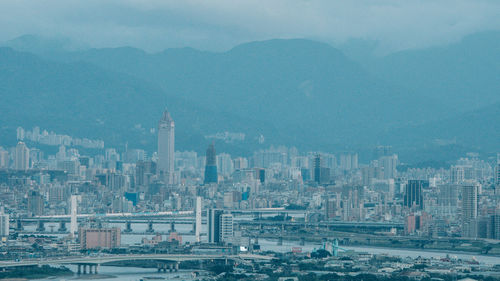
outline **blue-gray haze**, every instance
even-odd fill
[[[408,161],[445,160],[466,151],[494,152],[500,150],[500,7],[497,1],[421,1],[411,4],[398,1],[355,1],[348,3],[336,1],[267,1],[260,3],[244,1],[183,2],[145,1],[72,1],[71,6],[63,1],[17,1],[0,3],[0,40],[4,41],[0,54],[0,141],[11,145],[16,126],[30,127],[36,125],[81,137],[99,137],[111,144],[155,149],[155,139],[148,128],[154,128],[163,108],[168,107],[177,123],[177,149],[203,150],[206,144],[205,135],[226,131],[247,133],[246,142],[218,145],[220,151],[245,154],[257,148],[275,144],[293,145],[305,149],[336,151],[368,149],[378,144],[391,144],[401,151],[402,158]],[[258,144],[257,138],[265,135],[266,143]]]

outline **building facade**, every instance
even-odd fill
[[[19,142],[16,147],[15,159],[14,164],[16,170],[28,170],[30,165],[29,164],[30,162],[29,157],[30,153],[28,148],[24,142]]]
[[[83,227],[79,229],[79,237],[81,249],[110,249],[119,247],[121,243],[121,232],[120,228],[116,227],[112,228],[97,228]]]
[[[214,143],[210,144],[206,151],[206,160],[205,171],[204,176],[205,174],[204,183],[206,184],[213,183],[217,183],[218,181],[217,167],[216,156],[216,152]]]
[[[464,183],[462,186],[462,237],[477,237],[477,229],[478,207],[478,198],[479,184],[472,182],[468,183]]]
[[[160,180],[162,180],[167,184],[174,184],[174,164],[175,152],[174,148],[175,138],[175,125],[174,121],[167,110],[165,110],[159,123],[158,130],[158,155],[157,170],[157,174]]]
[[[408,208],[413,208],[420,209],[420,211],[423,207],[423,193],[424,181],[422,180],[409,180],[405,187],[404,200],[404,206]]]

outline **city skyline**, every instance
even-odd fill
[[[500,281],[500,2],[493,0],[425,0],[414,2],[391,0],[358,1],[320,0],[233,1],[83,0],[9,1],[0,1],[0,114],[0,280],[101,280],[328,281]]]

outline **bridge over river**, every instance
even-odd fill
[[[157,263],[158,270],[165,270],[176,271],[180,262],[189,261],[216,260],[271,260],[274,258],[270,256],[251,254],[221,255],[176,254],[147,254],[139,255],[136,254],[132,255],[115,255],[91,256],[74,256],[55,258],[33,259],[29,259],[18,261],[0,261],[0,269],[3,269],[11,267],[21,267],[47,265],[78,265],[78,274],[87,274],[87,268],[89,269],[89,273],[93,273],[97,274],[98,268],[100,266],[110,265],[110,263],[124,261],[138,261],[145,260],[158,262]]]

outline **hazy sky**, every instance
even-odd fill
[[[166,48],[187,46],[208,50],[224,50],[243,42],[276,38],[309,38],[332,43],[340,43],[351,38],[377,40],[384,50],[396,50],[442,44],[458,40],[467,34],[487,30],[500,30],[500,0],[359,0],[325,1],[303,0],[180,0],[173,1],[163,0],[14,0],[8,1],[0,0],[0,41],[5,41],[24,34],[36,34],[50,37],[64,36],[84,42],[93,47],[111,47],[128,45],[154,51]]]

